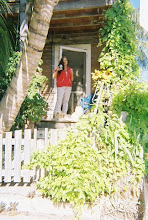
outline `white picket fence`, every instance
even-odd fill
[[[34,150],[40,149],[40,150],[44,149],[47,144],[56,145],[57,141],[63,139],[66,135],[66,131],[64,130],[52,129],[48,130],[48,128],[47,128],[40,130],[34,129],[34,133],[32,136],[30,128],[23,131],[21,130],[16,130],[13,135],[13,133],[11,132],[7,132],[3,137],[0,133],[0,182],[11,183],[9,182],[20,183],[20,182],[29,183],[32,179],[36,181],[39,177],[44,175],[44,171],[42,170],[39,171],[33,170],[22,169],[23,165],[27,165],[30,160],[31,155]]]

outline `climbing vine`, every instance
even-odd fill
[[[138,79],[140,76],[139,71],[139,67],[137,63],[137,55],[139,55],[137,48],[138,39],[136,39],[136,30],[132,18],[134,10],[128,0],[120,1],[118,0],[111,8],[106,11],[105,16],[105,23],[103,27],[100,31],[99,46],[103,46],[103,49],[100,55],[98,60],[100,65],[100,69],[96,70],[92,73],[92,77],[95,82],[98,80],[103,82],[107,84],[111,91],[112,101],[111,110],[115,113],[120,117],[122,111],[126,111],[128,115],[126,123],[131,139],[131,143],[134,139],[134,141],[139,142],[144,147],[145,168],[145,173],[148,174],[148,155],[147,151],[148,147],[148,138],[147,133],[148,129],[147,125],[147,121],[148,105],[147,107],[148,88],[145,83],[141,83]],[[101,73],[105,73],[106,77],[100,77]],[[99,81],[98,86],[101,85]]]
[[[122,79],[123,77],[134,78],[135,76],[139,76],[139,68],[137,64],[136,57],[137,52],[136,39],[134,29],[131,20],[132,11],[132,7],[128,0],[121,1],[117,0],[116,4],[114,4],[111,8],[106,11],[105,16],[105,23],[103,27],[100,31],[99,40],[99,46],[103,45],[104,46],[98,60],[100,64],[100,68],[104,70],[108,69],[116,76],[115,80]]]

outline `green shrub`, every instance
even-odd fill
[[[9,58],[7,67],[5,71],[3,70],[1,70],[0,83],[0,91],[1,89],[0,97],[0,101],[3,96],[10,83],[11,80],[15,73],[17,66],[18,63],[20,58],[21,53],[20,52],[16,52],[14,50]]]
[[[29,120],[33,122],[40,122],[42,118],[46,113],[48,108],[48,104],[45,100],[41,95],[40,93],[44,87],[44,83],[48,81],[46,76],[41,75],[42,71],[41,64],[42,66],[43,61],[41,60],[39,64],[36,72],[31,83],[29,90],[25,99],[18,114],[12,127],[11,130],[20,129],[24,129],[25,124],[27,120]],[[0,95],[0,99],[2,98],[11,81],[11,80],[15,73],[20,57],[21,53],[19,52],[12,52],[12,56],[9,59],[8,65],[5,72],[3,72],[1,77],[0,78],[0,88],[1,92]]]
[[[132,78],[136,77],[134,76],[139,76],[139,67],[138,67],[136,58],[138,51],[137,53],[136,37],[133,24],[131,18],[133,14],[133,9],[130,3],[129,4],[129,0],[125,0],[121,1],[117,0],[115,4],[105,12],[104,23],[103,27],[99,30],[99,46],[103,45],[103,48],[100,55],[98,60],[100,65],[100,69],[102,70],[106,70],[108,69],[116,76],[114,80],[116,81],[125,77]]]
[[[131,141],[136,141],[140,143],[143,147],[145,152],[144,157],[145,155],[145,161],[146,175],[148,175],[148,88],[147,83],[134,81],[130,81],[127,85],[119,85],[120,89],[116,89],[113,100],[112,101],[112,110],[115,111],[120,117],[121,111],[124,111],[128,112],[128,116],[126,122],[125,122],[128,128],[129,136],[130,134]]]
[[[37,167],[45,168],[47,173],[46,177],[40,179],[37,185],[43,195],[51,198],[55,202],[68,202],[77,205],[81,205],[94,203],[97,198],[101,195],[111,194],[116,191],[116,181],[125,176],[130,176],[128,180],[136,184],[137,181],[140,181],[143,175],[143,161],[141,157],[141,150],[140,146],[132,145],[130,144],[128,135],[123,123],[119,121],[118,117],[114,116],[109,120],[106,128],[103,126],[107,116],[104,113],[99,115],[92,115],[91,117],[85,116],[79,122],[76,129],[69,132],[66,139],[54,146],[48,146],[47,149],[42,152],[35,152],[32,157],[31,161],[27,168]],[[93,146],[95,139],[96,146]]]
[[[44,96],[43,98],[39,92],[39,87],[38,87],[40,84],[40,90],[42,90],[45,81],[46,83],[47,79],[45,76],[39,75],[34,75],[30,88],[26,97],[23,103],[12,127],[11,130],[20,129],[24,129],[25,124],[27,121],[28,120],[32,122],[37,122],[38,124],[41,120],[43,116],[45,116],[46,113],[48,108],[48,103],[46,102]]]

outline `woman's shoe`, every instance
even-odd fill
[[[64,113],[62,113],[62,118],[65,118],[66,116],[66,114]]]
[[[55,113],[57,114],[54,114],[53,118],[55,119],[59,119],[60,117],[60,113]]]

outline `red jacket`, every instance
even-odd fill
[[[67,71],[63,70],[60,74],[57,74],[57,87],[64,87],[62,86],[72,87],[72,83],[71,76],[72,69],[68,67],[67,66]]]

